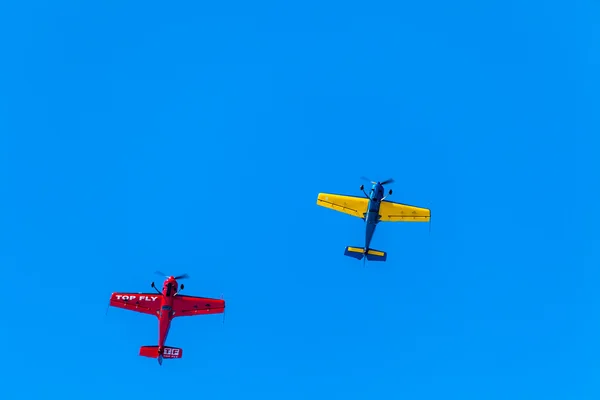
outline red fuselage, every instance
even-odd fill
[[[173,317],[173,312],[172,308],[173,304],[173,297],[178,293],[178,282],[171,276],[164,282],[162,292],[161,307],[158,315],[159,323],[159,338],[158,342],[159,350],[159,354],[162,354],[167,336],[170,328],[170,324]]]

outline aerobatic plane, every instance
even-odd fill
[[[189,278],[187,274],[175,277],[169,275],[163,284],[162,292],[158,290],[153,281],[151,287],[155,289],[156,293],[135,293],[115,292],[111,294],[110,306],[116,307],[151,315],[155,315],[158,319],[159,331],[157,346],[141,346],[139,355],[157,359],[161,366],[163,358],[167,359],[182,358],[182,349],[165,345],[171,322],[173,318],[180,317],[224,313],[225,301],[221,299],[189,296],[180,294],[185,285],[180,284],[180,291],[177,280]],[[157,274],[165,275],[157,271]]]
[[[368,195],[364,189],[364,185],[359,186],[365,197],[323,193],[318,194],[317,205],[328,208],[360,218],[365,222],[365,246],[346,246],[344,255],[360,260],[363,259],[371,261],[387,261],[387,252],[373,249],[370,246],[378,222],[429,222],[431,214],[429,209],[387,201],[387,197],[392,194],[391,188],[385,197],[384,185],[394,183],[393,178],[379,183],[362,177],[372,183],[372,187]]]

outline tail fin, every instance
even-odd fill
[[[344,255],[355,258],[359,260],[363,259],[363,257],[370,261],[386,261],[387,257],[387,253],[385,252],[373,249],[367,249],[365,252],[365,249],[361,247],[353,247],[349,246],[345,248]]]
[[[159,346],[141,346],[139,355],[142,356],[152,358],[157,358],[160,365],[162,365],[163,358],[166,359],[182,358],[182,349],[178,348],[165,346],[161,352],[159,352]]]

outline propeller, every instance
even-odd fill
[[[368,178],[363,176],[361,176],[360,179],[367,181],[373,184],[376,184],[376,182],[372,181]]]
[[[384,181],[379,183],[382,185],[390,184],[394,182],[394,180],[390,178],[390,179]],[[377,182],[373,181],[366,177],[362,176],[361,179],[365,180],[373,184],[377,184],[378,182]]]
[[[186,279],[190,278],[189,277],[189,275],[187,273],[182,275],[174,277],[175,280]],[[159,271],[155,271],[156,274],[162,276],[166,277],[168,278],[169,276]]]

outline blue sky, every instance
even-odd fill
[[[331,399],[596,399],[600,393],[597,377],[600,367],[598,190],[599,66],[597,6],[594,2],[490,1],[431,2],[231,2],[207,5],[196,2],[20,2],[0,6],[0,218],[3,321],[0,340],[5,346],[3,398],[138,399],[192,398]],[[156,344],[158,331],[156,318],[106,307],[112,291],[149,291],[157,269],[174,274],[188,272],[187,294],[226,298],[227,315],[175,319],[167,343],[184,349],[184,358],[157,365],[156,361],[138,356],[139,346]],[[391,200],[432,208],[432,224],[380,224],[371,246],[388,252],[388,262],[367,264],[342,256],[345,245],[362,245],[362,221],[315,205],[319,191],[359,195],[362,174],[378,180],[395,178]]]

